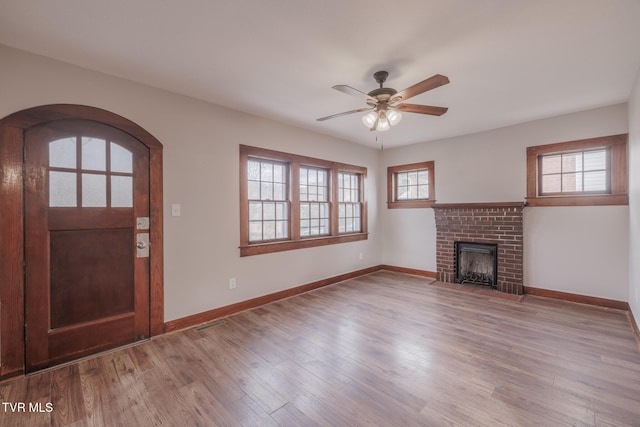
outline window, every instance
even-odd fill
[[[435,202],[435,191],[434,178],[435,174],[433,161],[424,162],[390,167],[387,170],[387,202],[388,208],[427,208],[432,207]]]
[[[326,235],[330,234],[329,223],[329,190],[328,181],[329,174],[327,170],[310,167],[301,166],[299,175],[300,187],[300,237]]]
[[[364,197],[364,186],[366,175],[366,168],[270,150],[240,145],[240,207],[241,215],[240,238],[240,254],[244,256],[361,240],[367,239],[366,204]]]
[[[248,198],[249,220],[249,242],[253,243],[257,242],[287,239],[289,235],[287,184],[287,165],[280,162],[256,159],[249,159],[247,165]]]
[[[532,206],[593,205],[605,205],[628,204],[627,147],[627,134],[617,135],[537,146],[527,148],[527,203]]]
[[[84,136],[74,136],[55,140],[49,143],[49,207],[73,207],[96,208],[104,207],[119,208],[133,208],[133,161],[132,153],[117,143],[103,139]]]
[[[354,173],[338,172],[338,197],[339,213],[338,217],[339,221],[339,232],[344,233],[361,232],[361,207],[359,185],[359,176]]]

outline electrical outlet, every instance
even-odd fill
[[[364,257],[362,251],[359,255],[359,260],[363,260]]]
[[[236,287],[236,278],[230,278],[229,281],[229,289],[235,289]]]

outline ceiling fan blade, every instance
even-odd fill
[[[374,98],[373,98],[366,93],[347,85],[336,85],[332,87],[332,88],[339,91],[349,95],[360,97],[364,96],[367,100],[370,100],[375,102],[375,103],[379,102]]]
[[[438,74],[431,77],[405,89],[399,92],[393,96],[390,102],[398,102],[403,101],[420,94],[425,92],[436,88],[449,83],[448,77]]]
[[[318,121],[323,121],[331,119],[342,116],[360,112],[369,111],[373,109],[375,107],[366,107],[358,109],[332,115],[316,119]]]
[[[417,113],[421,114],[425,114],[437,116],[441,116],[448,111],[448,107],[441,107],[424,105],[412,104],[407,104],[403,103],[392,107],[403,112]]]

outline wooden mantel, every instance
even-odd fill
[[[476,209],[499,208],[522,208],[526,206],[526,202],[477,202],[475,203],[437,203],[433,205],[433,209]]]

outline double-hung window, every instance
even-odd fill
[[[249,242],[254,243],[268,241],[281,240],[289,238],[288,164],[281,162],[263,159],[252,159],[247,160],[248,209],[249,213]]]
[[[627,134],[617,135],[537,146],[527,148],[527,201],[529,205],[536,206],[584,205],[611,205],[628,203],[627,142]]]
[[[325,169],[306,166],[300,166],[299,170],[300,206],[300,237],[330,235],[329,188],[329,172]]]
[[[361,240],[367,239],[367,206],[364,195],[367,168],[270,150],[240,145],[240,254],[244,256]]]

